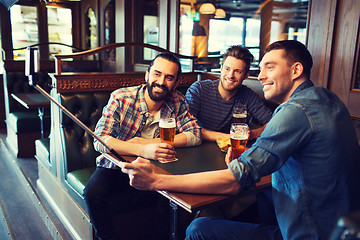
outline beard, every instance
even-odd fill
[[[172,91],[170,91],[168,87],[165,85],[160,85],[154,82],[150,84],[149,85],[149,81],[147,81],[146,86],[150,99],[154,101],[159,102],[164,100],[169,96],[171,95]],[[153,92],[153,88],[156,87],[160,88],[164,90],[165,91],[161,93]]]

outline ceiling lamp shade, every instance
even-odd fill
[[[206,3],[202,4],[199,10],[200,13],[203,14],[214,14],[215,12],[215,8],[213,4],[209,3]]]
[[[214,17],[217,18],[225,18],[226,16],[226,14],[224,10],[220,8],[218,8],[217,10],[216,8],[215,15]]]

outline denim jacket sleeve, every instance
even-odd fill
[[[300,150],[304,146],[308,143],[313,131],[311,121],[305,109],[300,104],[288,102],[285,102],[276,109],[272,118],[257,141],[253,144],[251,148],[244,152],[237,161],[232,161],[228,166],[237,180],[241,185],[243,189],[246,189],[253,186],[256,182],[260,181],[261,177],[271,174],[281,168],[288,158]]]

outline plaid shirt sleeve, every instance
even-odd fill
[[[191,115],[189,111],[188,107],[185,102],[184,97],[181,93],[177,92],[174,92],[173,97],[173,102],[172,100],[174,110],[173,112],[175,116],[174,116],[176,119],[177,131],[180,133],[184,132],[191,133],[197,138],[200,140],[201,138],[201,130],[197,122],[196,118]]]

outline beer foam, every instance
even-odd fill
[[[230,138],[236,140],[247,140],[248,139],[248,135],[231,135]]]
[[[159,127],[164,128],[175,128],[176,126],[175,119],[160,119],[159,123]]]
[[[235,113],[234,112],[233,117],[238,118],[245,118],[248,116],[246,114],[242,113]]]

